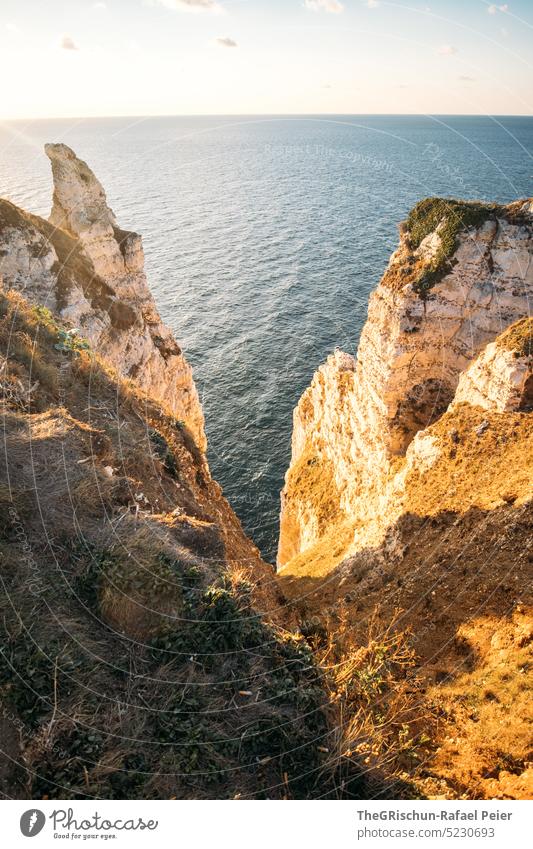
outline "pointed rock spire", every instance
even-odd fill
[[[144,260],[141,237],[136,234],[119,229],[113,212],[108,205],[104,189],[90,168],[67,145],[47,143],[44,149],[51,162],[54,185],[53,206],[49,219],[52,224],[71,233],[79,238],[92,261],[96,272],[105,277],[122,274],[126,271],[142,271]]]

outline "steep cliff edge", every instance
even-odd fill
[[[0,793],[14,798],[300,798],[324,793],[321,749],[331,733],[321,675],[304,640],[275,623],[288,622],[270,568],[262,562],[221,493],[187,427],[133,383],[124,379],[43,306],[32,306],[14,291],[0,293],[0,407],[3,439],[0,472]]]
[[[487,350],[476,371],[466,372],[481,352],[505,329],[528,314],[533,291],[533,218],[530,200],[503,207],[431,199],[417,205],[401,229],[400,244],[369,304],[368,318],[362,333],[356,359],[338,350],[320,367],[294,412],[291,464],[283,493],[278,563],[282,567],[335,531],[325,569],[339,562],[345,552],[380,543],[388,525],[396,518],[400,471],[413,438],[441,417],[454,398],[464,399],[469,378],[479,381],[492,353]],[[498,367],[511,396],[519,395],[526,383],[527,364],[505,371],[504,360],[514,362],[512,352],[505,356],[500,348]],[[418,439],[418,451],[430,450],[430,442]]]
[[[64,144],[47,144],[45,150],[51,161],[54,184],[53,207],[49,221],[27,213],[5,200],[0,200],[0,273],[4,287],[17,289],[33,302],[46,306],[77,330],[122,376],[133,379],[140,387],[165,404],[174,415],[187,423],[200,449],[205,450],[206,444],[202,411],[190,367],[170,331],[162,322],[146,281],[141,237],[135,233],[120,229],[107,203],[104,190],[88,166]]]
[[[366,763],[396,762],[399,778],[402,767],[425,795],[452,798],[531,798],[533,794],[530,721],[532,624],[533,364],[533,322],[529,316],[533,287],[533,231],[530,200],[502,207],[432,200],[419,203],[401,230],[400,244],[371,300],[356,359],[338,350],[319,368],[294,413],[293,454],[282,497],[279,572],[282,588],[299,612],[307,632],[332,642],[329,657],[341,671],[340,692],[372,693],[365,716],[355,698],[344,711],[354,719],[345,734],[344,758],[364,754]],[[373,658],[371,671],[359,672],[357,659],[366,654]],[[397,660],[389,660],[394,635]]]

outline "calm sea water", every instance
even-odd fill
[[[148,277],[162,316],[173,329],[194,368],[206,418],[211,468],[247,529],[268,559],[275,558],[280,489],[289,460],[292,410],[317,367],[336,345],[354,353],[366,314],[368,293],[375,287],[397,239],[397,225],[416,201],[429,194],[504,201],[533,194],[533,118],[311,116],[307,117],[96,119],[77,121],[47,121],[0,124],[0,194],[38,214],[47,215],[51,204],[51,178],[42,147],[45,141],[64,141],[89,163],[103,183],[120,224],[143,234]]]

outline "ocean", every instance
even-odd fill
[[[374,116],[327,116],[181,117],[22,121],[0,124],[0,194],[40,216],[50,213],[52,187],[49,163],[42,150],[44,142],[65,142],[91,166],[103,184],[120,225],[143,234],[148,280],[162,316],[171,327],[193,367],[206,418],[210,466],[247,530],[268,561],[275,562],[280,492],[289,461],[293,409],[317,367],[336,346],[355,354],[370,291],[376,286],[397,240],[397,225],[420,198],[436,195],[506,202],[533,194],[533,117]]]

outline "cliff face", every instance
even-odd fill
[[[73,327],[125,377],[133,379],[140,387],[165,404],[174,415],[186,422],[202,451],[206,446],[202,411],[190,367],[168,328],[162,323],[146,281],[141,237],[135,233],[120,229],[107,203],[104,190],[88,166],[64,144],[47,144],[46,152],[51,161],[54,184],[53,208],[48,222],[19,209],[7,201],[0,199],[0,273],[4,287],[17,289],[33,302],[45,305]]]
[[[402,467],[406,462],[431,463],[433,441],[422,436],[427,427],[439,420],[450,404],[465,401],[501,410],[518,408],[530,396],[530,360],[493,341],[508,327],[528,314],[533,288],[533,215],[529,200],[504,207],[432,200],[419,203],[402,229],[399,246],[369,304],[368,319],[362,332],[357,359],[338,351],[321,366],[295,409],[291,464],[282,498],[281,528],[278,563],[282,567],[327,537],[331,538],[324,564],[326,570],[341,560],[344,553],[379,543],[401,508]],[[409,449],[417,433],[416,445]]]
[[[293,452],[282,498],[279,580],[310,633],[327,632],[337,653],[327,657],[341,671],[339,692],[360,692],[361,673],[351,674],[363,657],[372,657],[371,679],[377,682],[368,699],[366,717],[360,716],[360,699],[353,699],[355,718],[345,734],[345,752],[365,754],[365,763],[397,764],[396,781],[405,769],[424,796],[447,798],[531,798],[533,787],[530,751],[530,680],[533,599],[531,595],[533,519],[533,323],[528,313],[533,293],[533,224],[529,200],[503,208],[432,200],[419,203],[402,229],[400,244],[372,298],[356,359],[337,350],[318,370],[294,412]],[[399,737],[386,737],[392,727],[404,727]],[[403,740],[409,740],[407,762]]]

